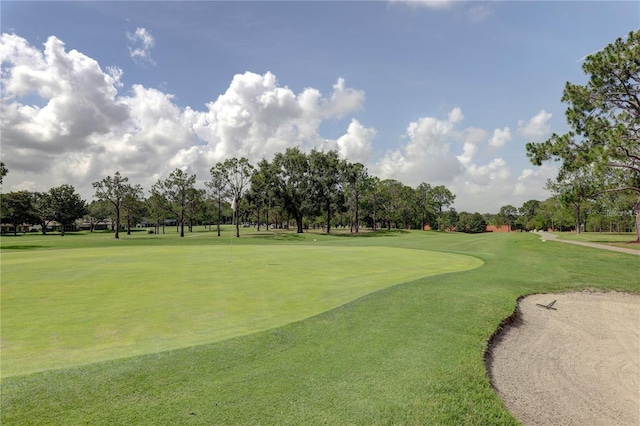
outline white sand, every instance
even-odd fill
[[[620,293],[582,292],[581,293],[534,295],[523,298],[519,304],[520,319],[501,332],[494,341],[488,361],[488,366],[493,385],[511,413],[525,425],[584,425],[589,426],[640,425],[640,296]],[[536,303],[545,305],[556,299],[555,310],[544,309]]]

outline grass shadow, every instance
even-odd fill
[[[7,246],[0,246],[0,250],[4,251],[5,250],[30,250],[46,248],[50,248],[52,246],[38,245],[11,245]]]

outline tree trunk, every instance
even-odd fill
[[[331,233],[330,232],[330,228],[331,212],[330,204],[328,202],[327,204],[327,234]]]
[[[240,237],[239,232],[239,216],[236,207],[236,211],[234,212],[236,231],[236,237],[238,238]],[[239,205],[239,202],[238,203]]]
[[[640,193],[638,201],[635,206],[636,214],[635,226],[636,230],[636,238],[635,242],[640,243]]]
[[[296,222],[297,228],[297,233],[302,234],[303,232],[303,220],[302,215],[298,214],[297,213],[295,218]]]
[[[580,217],[580,207],[579,205],[575,207],[575,211],[576,217],[575,215],[576,227],[576,233],[579,234],[581,233],[580,226],[581,228]]]
[[[115,233],[115,239],[119,239],[120,218],[120,210],[119,206],[116,206],[116,214]],[[112,225],[113,227],[113,222]]]
[[[220,237],[221,235],[221,229],[220,225],[221,219],[221,198],[219,194],[218,203],[218,211],[217,230],[217,236]]]

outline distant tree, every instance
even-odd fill
[[[431,185],[425,182],[421,182],[418,186],[415,191],[416,193],[415,197],[417,210],[420,216],[421,225],[421,229],[425,229],[426,224],[431,222],[434,216],[433,205],[431,201]]]
[[[486,222],[483,216],[479,213],[473,213],[461,212],[459,216],[459,220],[456,228],[458,232],[473,233],[481,233],[486,231]]]
[[[368,180],[368,190],[364,193],[363,202],[363,209],[366,213],[371,224],[371,227],[373,231],[377,230],[378,221],[380,220],[380,212],[383,204],[382,195],[380,190],[381,186],[381,180],[376,176],[371,176]]]
[[[188,197],[189,191],[195,186],[196,175],[190,175],[186,172],[180,169],[175,169],[166,179],[157,181],[152,188],[152,195],[157,195],[156,199],[164,202],[164,209],[172,213],[178,222],[180,232],[180,237],[184,237],[184,226],[188,208]]]
[[[522,205],[519,209],[519,217],[517,223],[522,229],[531,230],[535,229],[535,224],[534,219],[538,209],[540,205],[540,201],[536,200],[529,200]]]
[[[440,185],[432,188],[430,192],[430,198],[435,211],[438,213],[438,230],[441,230],[442,213],[443,209],[448,207],[452,205],[456,197],[451,191],[444,186]]]
[[[199,222],[202,221],[205,216],[206,202],[205,204],[206,195],[206,191],[202,189],[191,188],[187,195],[187,207],[186,216],[189,232],[193,232],[193,226]]]
[[[160,225],[162,222],[163,234],[165,233],[165,219],[167,219],[167,214],[169,214],[167,207],[168,202],[163,194],[156,192],[152,190],[150,195],[145,201],[146,209],[150,217],[155,223],[155,233],[158,234],[160,230]]]
[[[441,217],[442,223],[443,228],[451,230],[457,229],[460,216],[455,208],[451,208],[447,211],[443,212]]]
[[[131,235],[131,229],[132,225],[140,216],[144,209],[143,196],[143,188],[139,185],[128,185],[122,201],[122,211],[126,223],[127,231],[127,235]]]
[[[581,233],[583,214],[583,209],[589,202],[589,200],[596,198],[600,192],[597,180],[585,169],[579,169],[572,172],[565,172],[559,175],[556,181],[548,180],[545,188],[557,196],[563,205],[571,207],[574,211],[575,229],[577,233]]]
[[[217,177],[221,178],[225,185],[225,192],[230,199],[234,216],[234,220],[236,228],[236,238],[240,237],[238,216],[238,207],[241,201],[245,191],[250,183],[254,168],[249,162],[247,158],[243,157],[239,159],[235,158],[228,159],[221,163],[216,164],[214,168],[219,174]],[[212,170],[212,178],[214,173]]]
[[[508,225],[509,231],[512,231],[512,226],[518,217],[518,209],[511,205],[506,205],[501,207],[496,219],[499,223],[496,225]]]
[[[350,226],[351,232],[359,233],[360,219],[360,206],[364,196],[371,188],[371,180],[365,166],[360,163],[346,163],[344,174],[344,188],[350,212]]]
[[[219,163],[210,169],[211,177],[211,181],[204,182],[211,192],[211,194],[217,205],[217,236],[221,237],[221,228],[220,228],[222,217],[222,202],[230,195],[227,191],[226,182],[224,175],[225,174],[222,163]]]
[[[311,178],[309,167],[309,157],[298,148],[293,148],[287,148],[284,153],[278,153],[275,155],[272,163],[275,171],[276,183],[275,191],[276,195],[282,202],[283,208],[295,219],[297,228],[297,233],[303,233],[303,218],[312,214],[314,204],[312,186],[313,182]]]
[[[58,187],[51,188],[49,192],[52,212],[56,221],[60,223],[61,229],[61,235],[64,236],[66,226],[71,224],[77,219],[81,218],[88,213],[88,209],[86,201],[82,199],[80,195],[75,192],[75,188],[71,185],[65,184]]]
[[[116,171],[113,177],[109,176],[92,184],[95,190],[95,197],[100,200],[106,201],[112,204],[115,211],[115,239],[119,239],[120,219],[122,203],[123,200],[129,190],[128,177],[121,176],[120,172]]]
[[[90,224],[90,232],[93,232],[97,224],[105,222],[107,218],[111,217],[114,212],[113,205],[107,201],[103,200],[92,200],[88,206],[88,213],[86,217]]]
[[[8,170],[3,162],[0,162],[0,184],[4,183],[3,182],[3,178],[8,174]]]
[[[387,223],[387,230],[390,230],[393,222],[397,228],[397,226],[400,216],[403,193],[402,189],[404,185],[400,181],[392,179],[386,179],[379,182],[378,188],[377,190],[381,209],[380,210],[380,219]]]
[[[39,225],[40,225],[42,234],[46,235],[50,222],[55,220],[54,208],[52,202],[50,192],[32,192],[32,201],[33,211]]]
[[[330,233],[333,214],[344,205],[343,178],[343,173],[345,168],[344,164],[339,158],[337,151],[332,151],[324,152],[313,149],[308,157],[310,178],[312,182],[311,188],[312,194],[312,198],[315,202],[315,212],[317,215],[324,213],[326,220],[326,233]]]
[[[0,215],[3,222],[13,224],[14,235],[17,235],[17,230],[20,225],[33,223],[39,221],[34,210],[32,193],[28,191],[18,191],[2,194],[0,194]]]
[[[562,101],[570,104],[565,114],[572,130],[563,135],[554,134],[545,143],[527,143],[527,154],[536,166],[548,160],[562,161],[559,174],[573,173],[579,170],[589,170],[605,186],[601,191],[633,191],[636,195],[636,241],[640,242],[640,62],[640,31],[630,32],[626,39],[619,38],[601,51],[587,57],[582,66],[583,70],[590,78],[586,85],[577,85],[567,82],[565,86]]]

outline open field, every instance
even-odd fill
[[[5,310],[6,290],[17,285],[5,275],[5,264],[39,256],[41,263],[61,255],[49,268],[36,271],[34,261],[15,272],[25,287],[43,273],[62,281],[76,273],[76,267],[64,270],[55,265],[66,262],[64,251],[106,262],[100,273],[108,277],[121,264],[141,262],[142,253],[181,258],[182,262],[171,262],[169,269],[176,282],[162,292],[185,291],[174,303],[206,293],[210,296],[175,309],[165,293],[154,297],[131,294],[131,311],[148,309],[141,334],[129,339],[144,346],[146,354],[124,358],[131,346],[118,347],[114,359],[82,365],[81,350],[70,358],[79,363],[59,369],[9,377],[2,373],[2,424],[184,424],[516,424],[489,383],[483,359],[487,341],[503,318],[511,314],[520,294],[597,289],[640,293],[637,256],[561,244],[543,244],[535,234],[494,234],[472,235],[425,232],[384,232],[355,237],[344,235],[257,233],[253,230],[233,242],[231,263],[227,257],[231,239],[202,231],[181,240],[172,235],[136,235],[115,242],[101,235],[2,237],[2,312],[3,362],[9,315]],[[298,306],[278,305],[278,296],[262,308],[259,323],[279,314],[272,309],[297,312],[298,317],[283,317],[255,332],[246,323],[218,339],[207,330],[193,331],[211,318],[205,301],[226,290],[224,285],[209,293],[201,288],[214,272],[230,277],[241,271],[258,279],[278,262],[291,264],[292,277],[281,275],[283,283],[296,284],[309,280],[309,288],[298,287],[299,295],[311,294],[317,310],[305,305],[306,297]],[[167,279],[150,268],[147,273],[102,281],[116,292],[140,291],[139,286],[123,285],[126,281],[140,282],[144,286]],[[152,351],[154,343],[169,331],[163,344],[182,339],[178,349]],[[235,306],[270,297],[269,291],[257,295],[247,289]],[[154,302],[173,313],[168,323],[162,314],[152,316]],[[200,256],[218,258],[219,271],[212,270]],[[445,272],[460,268],[468,270],[428,276],[440,263]],[[85,297],[95,306],[108,297]],[[178,324],[174,330],[156,328],[157,324]],[[125,317],[114,330],[126,327]],[[325,278],[315,282],[311,272]],[[195,287],[192,294],[179,286]],[[189,318],[198,311],[205,318]],[[188,263],[194,256],[202,262]],[[409,272],[403,277],[405,261]],[[64,327],[75,328],[73,320]],[[447,254],[465,255],[447,258]]]

